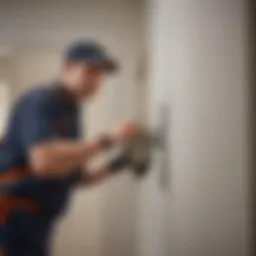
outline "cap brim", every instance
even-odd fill
[[[109,58],[103,58],[99,57],[101,58],[87,59],[85,59],[84,62],[90,65],[98,65],[104,69],[107,73],[112,73],[110,74],[116,73],[119,69],[118,63],[114,60]]]
[[[117,72],[119,68],[118,64],[115,60],[111,59],[105,59],[103,60],[102,61],[103,65],[105,70],[109,73],[115,73]]]

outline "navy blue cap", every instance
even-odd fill
[[[118,66],[115,60],[109,57],[104,47],[92,41],[78,41],[69,46],[69,47],[66,52],[65,56],[65,60],[68,61],[82,61],[86,63],[87,64],[102,64],[106,70],[106,71],[110,72],[114,72],[118,70]]]

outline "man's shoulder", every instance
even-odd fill
[[[40,105],[57,104],[57,98],[51,85],[46,85],[39,85],[33,86],[33,88],[28,90],[22,94],[19,100],[19,103],[23,105],[26,104],[26,105],[29,104],[35,105],[33,104]]]

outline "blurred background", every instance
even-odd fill
[[[165,142],[163,148],[152,148],[153,162],[150,175],[139,183],[130,174],[124,174],[98,187],[75,193],[71,209],[58,225],[54,241],[53,256],[83,255],[100,256],[239,256],[254,255],[254,223],[253,212],[254,166],[254,115],[255,22],[255,1],[235,0],[74,0],[43,0],[0,0],[0,132],[3,133],[11,104],[22,91],[57,75],[63,49],[68,43],[81,38],[93,38],[104,44],[120,62],[122,69],[119,75],[109,78],[97,98],[84,107],[84,126],[85,136],[101,132],[127,117],[134,117],[147,124],[154,133],[163,127],[165,132],[160,134]]]

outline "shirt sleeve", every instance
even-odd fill
[[[41,95],[38,97],[34,97],[28,98],[22,107],[20,115],[21,130],[20,139],[21,147],[26,151],[31,147],[39,143],[51,140],[57,138],[56,120],[58,119],[58,112],[57,108],[56,103],[53,98],[48,95]]]

